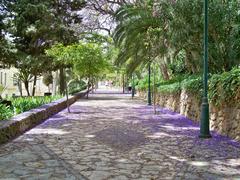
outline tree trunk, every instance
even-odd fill
[[[93,79],[91,83],[92,89],[92,95],[94,93],[95,89],[95,84]]]
[[[17,80],[19,92],[21,97],[23,96],[22,89],[22,82],[19,80]]]
[[[65,79],[64,68],[60,68],[59,78],[60,82],[60,88],[59,86],[60,94],[63,95],[65,94]]]
[[[58,71],[56,71],[54,77],[55,77],[53,83],[53,95],[56,95],[57,93],[57,84],[59,76]]]
[[[197,70],[194,63],[194,58],[192,52],[190,50],[186,50],[186,59],[185,63],[186,61],[186,66],[189,71],[189,72],[194,73],[198,72],[197,71]]]
[[[156,72],[155,65],[156,64],[153,64],[153,100],[154,114],[157,114],[156,105],[156,73],[155,70]]]
[[[29,87],[29,81],[25,80],[27,81],[24,81],[24,85],[27,93],[27,96],[30,96]]]
[[[90,78],[88,78],[87,91],[87,100],[89,98],[89,94],[90,86]]]
[[[164,80],[169,80],[170,78],[168,73],[167,66],[165,63],[161,63],[160,66],[161,73],[163,77]]]
[[[67,102],[67,108],[69,114],[70,112],[70,106],[69,102],[68,89],[68,85],[66,81],[65,88],[66,88],[65,91]]]
[[[35,96],[36,86],[37,78],[36,74],[34,77],[33,86],[32,92],[32,96]]]

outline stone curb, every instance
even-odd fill
[[[45,120],[51,116],[66,108],[67,106],[67,102],[66,97],[65,97],[58,100],[52,102],[48,104],[43,105],[39,107],[20,114],[11,118],[11,119],[4,121],[0,121],[0,144],[3,144],[13,139],[22,134],[28,130],[43,122]],[[87,94],[87,90],[85,90],[68,97],[69,98],[69,105],[73,104],[75,102],[82,97],[83,97]]]

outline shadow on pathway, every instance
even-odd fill
[[[146,106],[140,100],[132,100],[130,95],[114,93],[107,94],[101,91],[98,93],[91,94],[89,100],[85,99],[80,100],[71,106],[72,113],[69,113],[65,110],[53,116],[40,125],[34,128],[15,140],[5,145],[0,148],[0,178],[30,179],[34,178],[39,179],[92,179],[90,180],[113,179],[121,180],[128,179],[141,179],[145,180],[160,179],[240,179],[240,144],[226,137],[221,136],[213,132],[213,139],[202,140],[198,138],[199,129],[199,125],[184,117],[178,114],[165,109],[158,109],[159,115],[153,115],[152,107]]]

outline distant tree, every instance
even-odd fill
[[[49,94],[50,92],[50,84],[54,83],[53,82],[53,76],[51,72],[46,72],[48,73],[44,73],[43,76],[43,82],[48,88]]]
[[[69,44],[77,40],[77,35],[71,25],[75,23],[81,23],[82,17],[76,13],[84,6],[84,1],[75,0],[71,1],[63,0],[59,1],[45,0],[41,1],[39,0],[35,1],[29,0],[11,0],[7,1],[3,1],[4,6],[8,16],[4,18],[8,25],[8,33],[11,37],[16,48],[15,59],[15,66],[21,71],[26,71],[19,68],[29,68],[28,71],[33,77],[34,86],[33,84],[32,96],[35,94],[35,88],[37,77],[46,71],[50,71],[65,68],[60,64],[53,64],[51,60],[45,54],[45,49],[49,48],[55,43],[61,42],[65,44]],[[63,81],[62,76],[61,76],[60,84],[62,89]],[[26,66],[30,64],[30,68]]]
[[[80,42],[80,43],[72,45],[66,46],[64,46],[61,44],[55,46],[51,49],[46,52],[51,56],[55,57],[56,61],[59,61],[64,63],[67,65],[72,66],[73,72],[77,75],[87,80],[88,88],[93,87],[94,83],[95,80],[106,72],[107,67],[108,69],[108,64],[105,58],[105,56],[102,49],[99,44],[93,43]]]

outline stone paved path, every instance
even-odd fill
[[[11,142],[0,147],[0,179],[57,179],[64,179],[68,180],[81,179],[99,180],[110,179],[114,180],[137,179],[148,180],[161,179],[165,180],[170,179],[210,179],[208,180],[223,179],[229,180],[234,179],[240,179],[240,144],[214,133],[212,139],[206,140],[199,140],[197,136],[199,130],[198,125],[178,114],[169,111],[165,109],[159,109],[159,115],[153,115],[152,108],[147,106],[142,102],[138,100],[131,100],[129,95],[99,93],[91,96],[89,100],[82,99],[72,106],[70,114],[65,110],[50,118],[42,124],[38,126]]]

